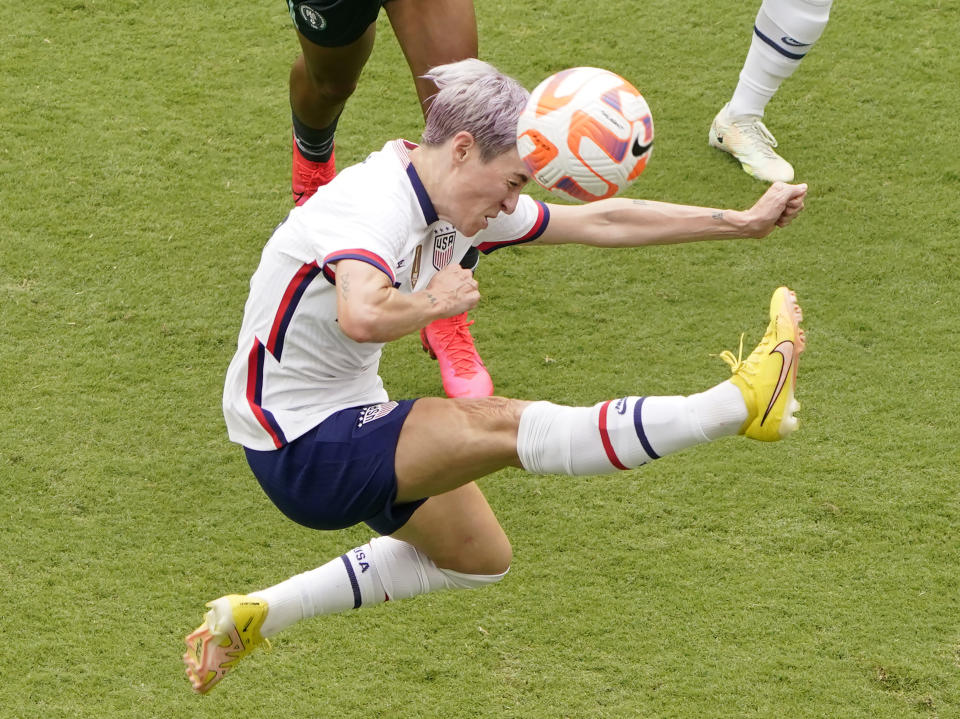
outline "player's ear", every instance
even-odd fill
[[[458,163],[465,161],[476,148],[476,142],[473,136],[470,132],[464,130],[456,133],[452,139],[451,147],[454,161]]]

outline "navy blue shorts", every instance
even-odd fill
[[[426,499],[396,504],[397,485],[394,464],[397,443],[402,426],[415,400],[402,400],[339,411],[299,438],[277,450],[259,451],[245,448],[247,460],[262,488],[274,504],[290,519],[309,528],[329,530],[340,529],[364,522],[380,534],[390,534],[404,525],[413,513]]]
[[[298,31],[313,43],[323,47],[341,47],[351,44],[361,37],[368,27],[376,21],[382,4],[385,0],[287,0],[289,13]]]

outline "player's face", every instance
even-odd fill
[[[528,170],[520,158],[516,148],[511,149],[487,162],[482,161],[476,149],[462,167],[454,182],[450,221],[464,235],[470,237],[488,226],[488,221],[502,212],[509,214],[515,210],[521,190],[529,180]]]

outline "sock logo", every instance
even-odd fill
[[[358,547],[353,549],[354,558],[357,564],[361,569],[361,574],[366,572],[370,567],[369,562],[365,561],[366,557],[365,553],[362,549]]]
[[[626,413],[627,405],[627,398],[619,398],[614,406],[614,407],[618,414],[623,415]]]
[[[776,353],[781,354],[782,364],[779,377],[773,393],[766,409],[760,423],[762,426],[783,390],[785,384],[793,365],[795,357],[795,346],[793,341],[789,340],[784,340],[771,350],[771,354]]]
[[[805,43],[788,36],[783,36],[781,39],[782,42],[788,46],[800,48],[804,47],[808,47],[813,43]]]

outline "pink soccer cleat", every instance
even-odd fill
[[[295,205],[300,206],[310,198],[319,187],[332,181],[336,174],[334,152],[327,162],[315,162],[307,159],[300,153],[295,140],[293,146],[292,175],[292,189]]]
[[[493,385],[492,380],[475,347],[469,328],[474,322],[467,320],[467,312],[453,317],[437,320],[421,330],[421,340],[424,350],[433,358],[438,360],[444,390],[449,397],[485,397],[493,395]]]

